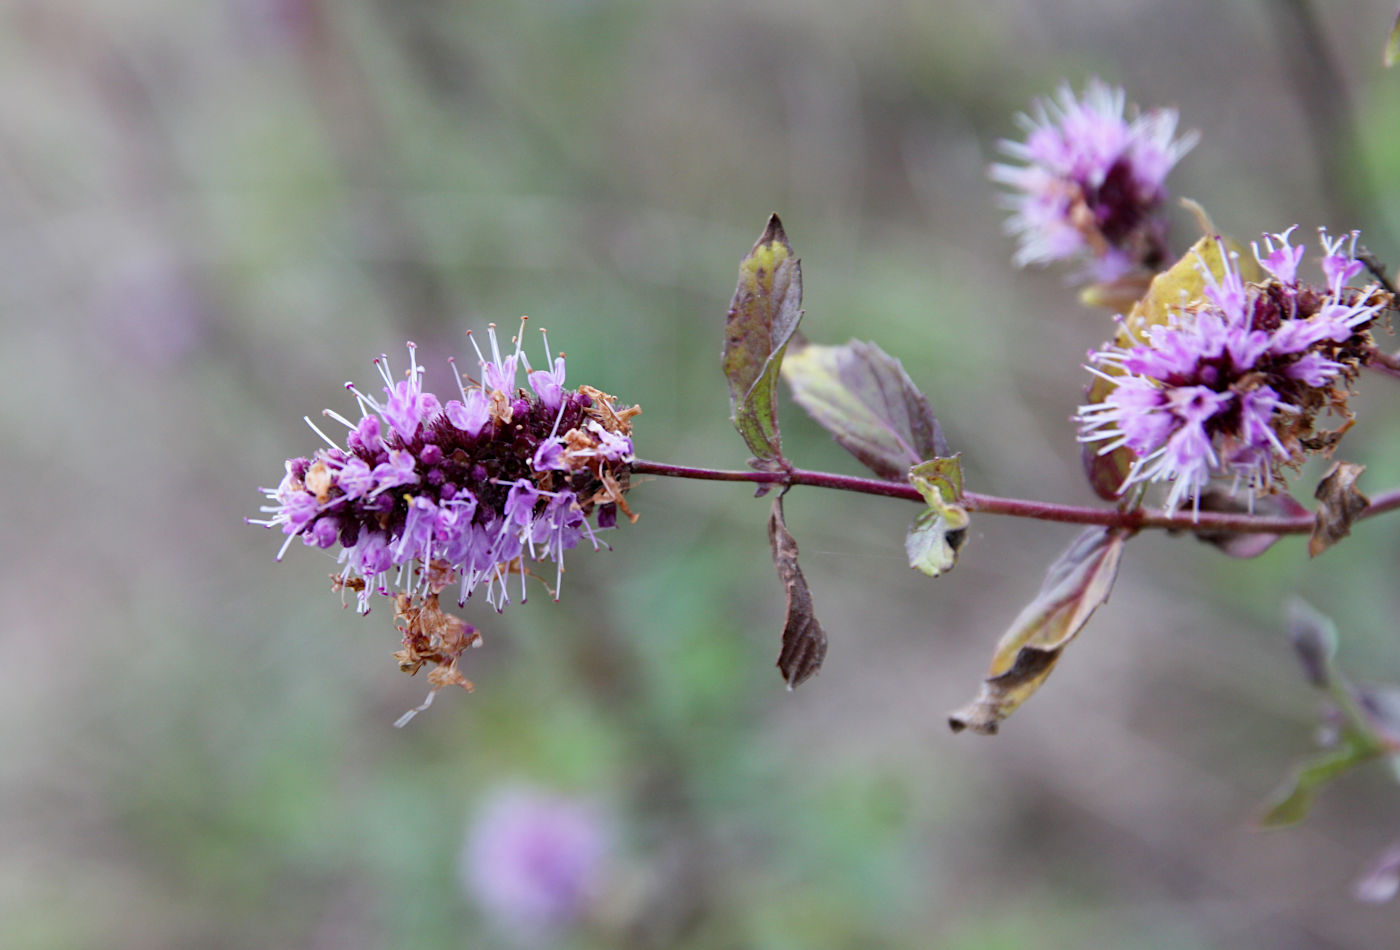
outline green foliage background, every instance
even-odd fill
[[[1172,105],[1205,137],[1172,180],[1231,233],[1360,226],[1381,258],[1400,263],[1400,75],[1379,68],[1394,3],[1316,4],[1324,46],[1341,65],[1358,149],[1309,121],[1292,79],[1313,69],[1280,45],[1284,2],[900,2],[293,0],[18,0],[0,7],[0,458],[7,501],[0,536],[0,945],[29,948],[509,946],[456,882],[456,860],[471,814],[498,786],[525,781],[588,798],[613,816],[617,845],[597,923],[559,938],[571,947],[1372,948],[1393,943],[1400,910],[1353,905],[1348,883],[1400,829],[1400,794],[1379,770],[1329,789],[1309,824],[1282,834],[1250,831],[1252,809],[1309,746],[1315,708],[1283,638],[1282,595],[1296,590],[1339,621],[1344,666],[1373,679],[1400,679],[1396,518],[1373,521],[1313,564],[1296,541],[1238,563],[1183,538],[1143,537],[1129,546],[1118,588],[1042,690],[993,741],[949,735],[944,714],[971,696],[996,640],[1074,529],[978,517],[956,571],[933,582],[906,567],[901,543],[913,506],[798,490],[786,507],[832,648],[821,676],[789,694],[772,666],[783,607],[763,531],[768,506],[739,485],[651,481],[630,495],[643,520],[612,535],[613,552],[572,557],[561,603],[539,593],[501,618],[470,608],[488,643],[466,659],[475,695],[448,693],[405,731],[390,726],[427,688],[395,671],[389,611],[357,619],[326,589],[330,562],[298,545],[275,565],[278,537],[243,525],[285,459],[315,446],[299,416],[351,407],[342,380],[372,381],[370,359],[413,339],[438,386],[467,329],[530,315],[569,356],[570,377],[643,404],[635,441],[646,458],[738,468],[746,455],[728,420],[719,338],[738,260],[777,209],[803,262],[809,337],[876,339],[928,393],[974,490],[1089,503],[1069,420],[1086,379],[1079,362],[1111,329],[1051,273],[1015,273],[985,167],[1031,97],[1097,73],[1145,105]],[[1400,400],[1388,380],[1366,379],[1346,457],[1369,465],[1363,488],[1400,482]],[[855,472],[855,463],[788,404],[783,445],[803,466]]]

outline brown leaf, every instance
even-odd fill
[[[1098,607],[1107,600],[1116,576],[1124,544],[1131,533],[1122,529],[1093,527],[1083,531],[1049,569],[1038,595],[1024,608],[997,644],[990,669],[973,701],[950,715],[949,724],[954,733],[967,729],[983,735],[996,734],[1000,723],[1039,688],[1053,669],[1065,645],[1073,639]]]
[[[1314,530],[1308,548],[1310,556],[1315,557],[1349,534],[1352,522],[1369,504],[1369,499],[1354,486],[1366,466],[1342,461],[1334,463],[1319,483],[1314,496],[1319,502]]]
[[[814,613],[810,591],[798,564],[798,545],[786,527],[783,513],[782,494],[773,499],[769,524],[769,534],[773,560],[786,591],[787,603],[781,650],[777,665],[791,690],[819,670],[827,651],[827,638]]]

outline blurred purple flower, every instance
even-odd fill
[[[1091,78],[1079,98],[1066,83],[1053,100],[1034,100],[1031,113],[1016,117],[1027,134],[1026,142],[1002,140],[1001,150],[1023,165],[994,164],[988,173],[992,179],[1013,189],[1004,202],[1012,212],[1005,229],[1020,241],[1014,260],[1020,266],[1074,259],[1087,262],[1083,279],[1109,282],[1144,266],[1156,270],[1165,254],[1165,220],[1156,214],[1166,197],[1165,179],[1172,166],[1197,143],[1195,131],[1174,139],[1178,116],[1175,110],[1163,109],[1125,119],[1125,92]]]
[[[199,347],[206,338],[212,318],[210,302],[202,292],[194,269],[172,249],[164,246],[153,246],[144,250],[131,253],[99,277],[94,295],[93,310],[108,344],[124,358],[134,359],[147,366],[163,367],[175,364]]]
[[[500,928],[521,937],[542,937],[578,922],[599,894],[611,841],[599,813],[583,801],[524,787],[499,791],[480,809],[468,832],[459,867],[463,889]]]
[[[1080,442],[1101,443],[1100,455],[1126,446],[1137,458],[1120,491],[1151,482],[1172,483],[1166,504],[1170,510],[1189,498],[1197,502],[1208,481],[1223,473],[1245,483],[1253,494],[1263,494],[1280,476],[1280,466],[1298,463],[1306,452],[1330,447],[1341,433],[1314,434],[1313,423],[1319,411],[1330,407],[1346,418],[1345,395],[1332,384],[1352,378],[1370,342],[1368,327],[1390,299],[1374,287],[1359,291],[1343,286],[1361,267],[1354,259],[1355,233],[1335,240],[1322,233],[1326,289],[1299,283],[1295,271],[1303,250],[1289,244],[1290,231],[1265,237],[1266,254],[1254,251],[1269,278],[1259,283],[1243,281],[1237,258],[1220,245],[1226,271],[1218,278],[1199,262],[1205,285],[1201,297],[1170,314],[1168,324],[1149,327],[1146,339],[1129,346],[1110,344],[1091,355],[1092,371],[1115,386],[1102,402],[1079,407]]]

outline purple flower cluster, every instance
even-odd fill
[[[343,448],[306,420],[328,445],[310,457],[288,459],[281,484],[265,491],[267,518],[252,522],[278,528],[287,536],[278,559],[295,537],[308,546],[338,550],[337,587],[356,591],[359,611],[368,612],[373,594],[395,596],[398,616],[411,619],[406,645],[427,626],[444,624],[435,602],[439,591],[456,586],[459,606],[478,588],[498,611],[510,601],[509,575],[519,574],[521,601],[529,562],[554,562],[554,596],[562,578],[564,553],[584,541],[599,547],[591,514],[598,529],[614,527],[619,507],[631,517],[623,496],[633,455],[630,420],[639,408],[616,409],[613,397],[587,386],[566,390],[564,356],[551,359],[546,341],[546,368],[532,369],[516,337],[514,351],[503,357],[492,326],[489,359],[479,350],[481,381],[464,381],[454,365],[454,397],[444,401],[425,390],[413,343],[408,343],[410,366],[404,378],[394,379],[386,356],[375,361],[384,384],[379,398],[347,384],[359,404],[360,418],[354,422],[328,409],[324,414],[348,428]],[[523,367],[530,391],[516,386]],[[474,639],[459,632],[454,641]]]
[[[494,795],[474,821],[461,855],[460,876],[465,888],[483,910],[501,929],[525,939],[549,936],[578,921],[601,891],[610,842],[602,818],[586,802],[528,788],[502,790]]]
[[[1166,197],[1164,181],[1171,168],[1198,140],[1194,132],[1175,139],[1177,112],[1164,108],[1126,119],[1124,92],[1092,78],[1079,98],[1066,83],[1053,101],[1035,100],[1031,114],[1017,117],[1028,136],[1025,142],[1002,140],[1001,149],[1022,165],[994,164],[989,177],[1015,190],[1004,201],[1011,214],[1005,229],[1020,240],[1014,261],[1020,266],[1074,259],[1086,262],[1084,279],[1109,282],[1143,267],[1156,270],[1165,253],[1165,220],[1156,214]]]
[[[1255,255],[1268,278],[1257,283],[1243,280],[1237,257],[1219,242],[1225,272],[1218,277],[1199,260],[1204,285],[1202,294],[1171,313],[1167,324],[1148,327],[1145,338],[1130,345],[1109,344],[1091,355],[1091,371],[1115,386],[1102,401],[1079,408],[1080,442],[1103,443],[1100,455],[1125,446],[1137,457],[1119,491],[1150,482],[1171,482],[1166,506],[1173,510],[1188,498],[1198,504],[1202,489],[1217,475],[1231,476],[1258,495],[1280,478],[1280,466],[1298,463],[1307,452],[1328,451],[1350,423],[1345,388],[1335,385],[1351,380],[1372,346],[1368,327],[1392,300],[1375,286],[1359,291],[1346,286],[1364,267],[1355,257],[1356,233],[1333,239],[1322,233],[1324,288],[1301,283],[1296,273],[1305,250],[1290,244],[1291,230],[1264,237],[1264,252],[1254,245]],[[1321,410],[1330,408],[1347,421],[1335,432],[1317,433],[1312,426]]]

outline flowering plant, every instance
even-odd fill
[[[1082,507],[973,493],[926,399],[899,361],[868,341],[824,346],[802,337],[802,266],[776,214],[740,264],[738,283],[725,319],[721,366],[728,383],[733,421],[752,456],[747,471],[719,470],[640,459],[633,450],[633,419],[640,411],[589,385],[566,389],[564,355],[531,366],[520,330],[504,348],[492,326],[475,375],[454,372],[446,400],[427,391],[413,343],[406,373],[398,379],[381,356],[382,397],[348,384],[360,416],[325,415],[347,429],[343,445],[311,425],[327,446],[289,461],[258,522],[314,548],[335,552],[332,587],[367,614],[379,596],[390,598],[402,642],[395,658],[410,675],[431,664],[429,701],[442,685],[471,686],[457,667],[462,652],[482,639],[475,626],[441,608],[439,595],[450,590],[461,608],[477,593],[496,611],[527,595],[532,577],[558,598],[566,552],[585,543],[597,550],[621,514],[636,522],[627,497],[634,475],[751,482],[760,496],[774,491],[767,524],[772,558],[788,602],[777,664],[789,689],[820,670],[829,646],[784,516],[783,496],[799,485],[901,498],[921,506],[904,539],[909,566],[935,578],[953,569],[978,512],[1077,524],[1083,529],[1048,570],[1040,591],[1010,624],[972,701],[950,714],[951,729],[990,735],[1044,683],[1068,646],[1111,592],[1127,543],[1145,529],[1189,532],[1235,556],[1255,556],[1286,535],[1308,533],[1314,557],[1345,537],[1357,521],[1400,507],[1400,490],[1369,498],[1356,487],[1364,466],[1337,459],[1312,492],[1319,504],[1310,511],[1291,494],[1307,457],[1332,457],[1357,419],[1348,402],[1364,370],[1400,376],[1400,362],[1376,342],[1396,306],[1396,288],[1355,231],[1320,235],[1320,283],[1303,275],[1306,250],[1290,226],[1243,247],[1220,233],[1198,207],[1199,240],[1173,254],[1167,219],[1166,174],[1199,140],[1195,132],[1179,135],[1174,110],[1128,110],[1125,93],[1095,79],[1078,95],[1068,86],[1021,118],[1026,141],[1001,143],[1016,164],[994,164],[989,177],[1006,187],[1017,264],[1069,263],[1086,302],[1116,310],[1111,338],[1088,355],[1089,386],[1075,417],[1088,481],[1108,507]],[[800,469],[784,454],[777,410],[780,378],[805,410],[872,473],[869,478]],[[1352,730],[1362,737],[1269,815],[1295,817],[1319,782],[1370,757],[1395,754],[1392,740],[1359,713]]]

